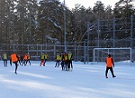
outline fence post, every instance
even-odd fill
[[[131,37],[130,42],[130,47],[133,48],[133,16],[131,14],[131,25],[130,30],[131,28],[130,33],[130,39]]]
[[[28,53],[29,55],[29,50],[30,50],[29,48],[29,44],[27,45],[28,49]]]
[[[113,47],[115,47],[115,34],[116,28],[115,25],[116,27],[115,19],[114,17],[113,20]]]
[[[76,40],[74,43],[74,58],[76,62],[77,58],[76,60],[77,56],[76,58],[77,54],[76,56],[77,49]]]
[[[54,59],[56,55],[56,44],[54,44],[54,57],[53,55]]]
[[[95,47],[93,50],[93,62],[95,62]]]
[[[37,57],[38,55],[38,43],[37,45]]]
[[[86,55],[87,57],[86,48],[86,39],[84,42],[84,57],[83,61],[84,59],[84,64],[86,64]]]

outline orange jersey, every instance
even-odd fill
[[[28,55],[26,53],[24,56],[24,60],[28,60]]]
[[[68,55],[66,54],[64,54],[64,60],[67,61],[68,59]]]
[[[106,66],[108,67],[112,67],[113,65],[113,61],[112,57],[107,57],[106,60]]]
[[[18,60],[17,55],[14,53],[10,55],[12,56],[10,57],[12,62],[17,62]]]

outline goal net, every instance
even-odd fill
[[[132,60],[132,48],[94,48],[93,51],[93,62],[105,62],[105,60],[109,53],[110,54],[111,54],[115,62],[124,62],[122,61],[126,62],[124,61],[129,62],[133,61]]]

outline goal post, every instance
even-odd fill
[[[93,51],[93,62],[105,62],[105,60],[109,53],[110,54],[111,54],[115,62],[127,61],[128,63],[128,61],[132,62],[132,48],[94,48]]]

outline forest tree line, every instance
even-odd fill
[[[1,36],[0,40],[0,44],[47,44],[45,43],[54,44],[63,44],[64,42],[64,11],[65,9],[66,17],[66,37],[67,42],[76,42],[83,41],[82,37],[87,30],[88,26],[89,23],[93,23],[99,19],[103,20],[107,20],[115,18],[122,18],[131,17],[131,16],[135,17],[135,8],[134,1],[132,0],[120,0],[116,2],[114,7],[113,9],[110,5],[106,6],[100,1],[95,2],[95,6],[86,8],[84,6],[80,4],[76,4],[74,8],[71,10],[58,0],[40,0],[38,3],[37,0],[0,0],[0,36]]]

